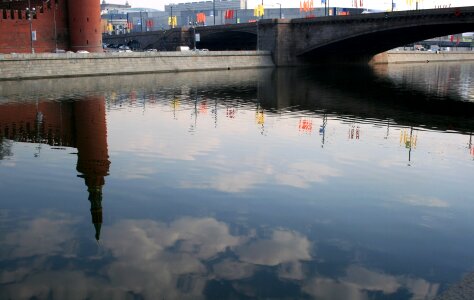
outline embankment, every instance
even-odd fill
[[[379,54],[373,57],[370,63],[375,64],[405,63],[416,63],[439,62],[467,61],[474,61],[474,51],[443,51],[436,53],[437,52],[417,51],[387,51]]]
[[[0,80],[11,80],[64,77],[93,76],[123,74],[178,72],[210,70],[220,70],[274,67],[270,51],[228,51],[204,52],[184,51],[182,52],[143,52],[121,53],[117,52],[111,53],[68,53],[58,54],[54,53],[30,54],[14,54],[0,55]]]

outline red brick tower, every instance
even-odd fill
[[[68,0],[69,31],[70,41],[70,47],[72,51],[85,50],[91,52],[103,52],[102,43],[101,27],[100,4],[100,0]]]

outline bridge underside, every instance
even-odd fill
[[[411,27],[393,29],[354,36],[334,42],[329,44],[316,47],[299,54],[297,59],[304,63],[365,62],[369,61],[373,56],[382,52],[398,47],[432,38],[471,31],[474,31],[474,24],[445,24],[441,25],[430,25]]]
[[[201,42],[197,43],[197,47],[200,48],[208,49],[212,51],[239,50],[255,50],[257,43],[257,38],[256,34],[245,32],[218,32],[220,33],[215,33],[201,36]]]

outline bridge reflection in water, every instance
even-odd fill
[[[79,177],[83,178],[89,194],[88,198],[91,204],[91,214],[96,233],[95,238],[99,241],[102,222],[102,189],[105,183],[104,177],[108,175],[110,163],[108,159],[107,133],[105,113],[105,101],[104,96],[87,96],[79,101],[65,101],[59,102],[37,101],[33,103],[14,103],[0,106],[0,140],[7,139],[19,142],[42,144],[47,144],[53,147],[73,147],[78,149],[77,171],[81,173]]]

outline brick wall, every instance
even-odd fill
[[[32,4],[36,10],[36,15],[32,20],[32,30],[36,32],[37,41],[32,42],[35,52],[51,52],[55,49],[57,40],[58,49],[68,49],[69,45],[68,24],[66,5],[66,0],[57,0],[56,6],[54,0],[43,6],[42,2]],[[13,9],[5,8],[0,9],[0,53],[31,53],[30,30],[30,23],[27,17],[26,7],[18,6]],[[55,27],[56,29],[56,38],[55,35]]]

